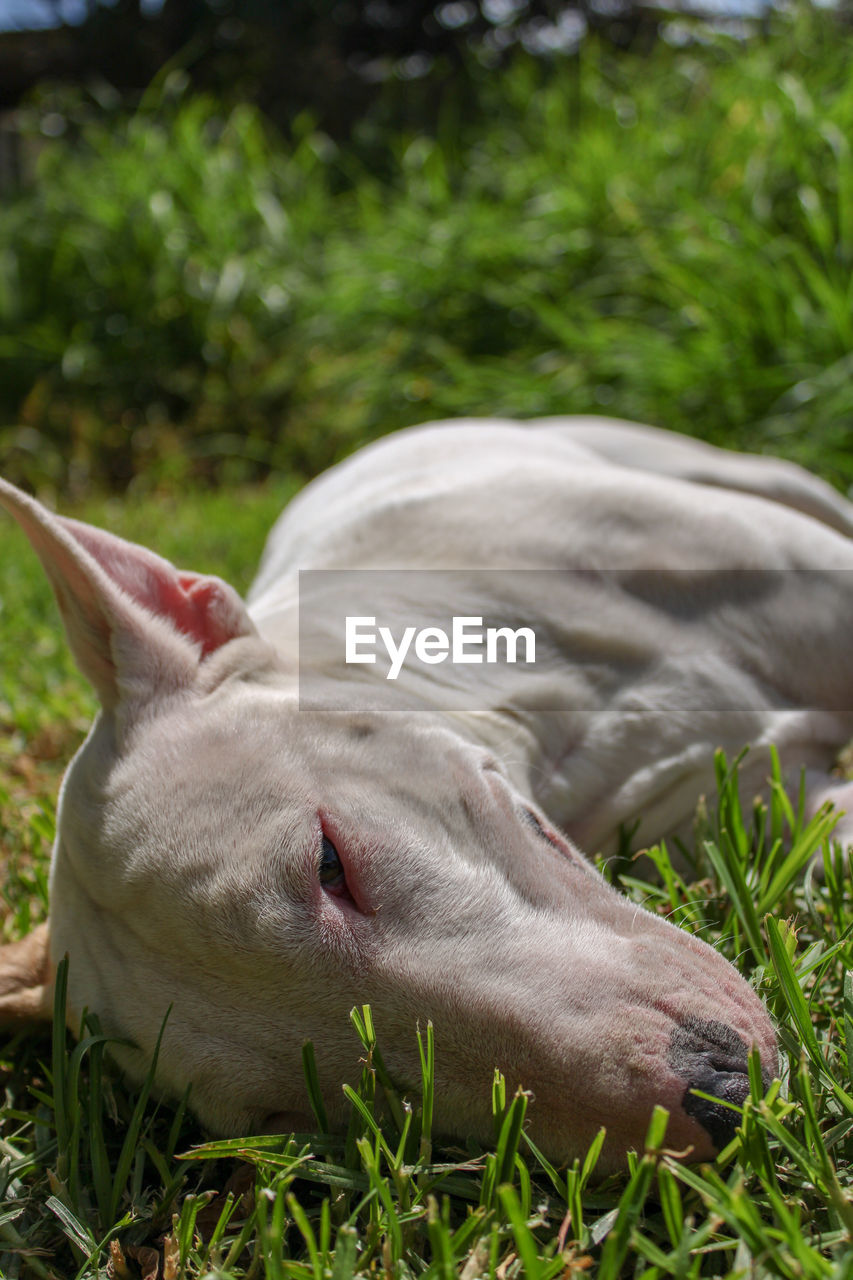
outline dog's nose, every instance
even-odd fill
[[[728,1103],[741,1107],[749,1094],[748,1061],[748,1045],[733,1028],[722,1022],[689,1016],[674,1029],[670,1042],[669,1063],[686,1084],[681,1108],[705,1129],[719,1152],[733,1137],[739,1120],[738,1112],[723,1104]],[[772,1075],[771,1064],[762,1059],[762,1077],[766,1086]],[[696,1090],[719,1101],[697,1096]]]

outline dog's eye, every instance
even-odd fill
[[[543,825],[539,818],[534,811],[526,808],[521,809],[521,815],[524,821],[530,826],[544,839],[557,848],[561,848]]]
[[[342,864],[336,848],[325,834],[322,839],[321,853],[319,871],[319,881],[325,888],[335,888],[344,884],[344,873]]]
[[[547,834],[535,812],[525,807],[521,809],[521,815],[523,820],[544,838],[548,838]]]

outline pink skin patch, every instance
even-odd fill
[[[206,657],[236,636],[249,633],[251,629],[239,599],[224,582],[214,577],[176,570],[171,564],[148,550],[76,521],[64,519],[59,522],[93,558],[123,592],[156,615],[167,618],[181,633],[200,645],[202,657]]]
[[[170,617],[181,632],[201,645],[202,657],[206,657],[231,639],[234,634],[230,609],[222,585],[215,579],[188,574],[179,574],[176,584],[166,580],[160,583],[160,611]]]

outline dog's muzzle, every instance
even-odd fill
[[[722,1103],[742,1107],[750,1091],[748,1072],[748,1047],[740,1035],[726,1023],[690,1016],[675,1028],[670,1041],[669,1064],[687,1084],[681,1108],[705,1129],[719,1152],[733,1138],[740,1118],[738,1112]],[[766,1087],[773,1075],[776,1065],[762,1059],[762,1079]],[[696,1090],[721,1101],[715,1102],[697,1095]]]

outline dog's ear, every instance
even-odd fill
[[[53,1012],[55,971],[49,955],[49,928],[47,922],[37,926],[21,940],[0,947],[0,1025],[12,1028],[34,1022],[51,1021]]]
[[[188,684],[194,676],[200,661],[234,637],[256,634],[238,593],[220,579],[180,571],[165,560],[146,549],[78,521],[57,516],[16,488],[0,479],[0,503],[17,519],[38,555],[53,586],[77,664],[93,685],[105,709],[150,698],[158,693]]]

